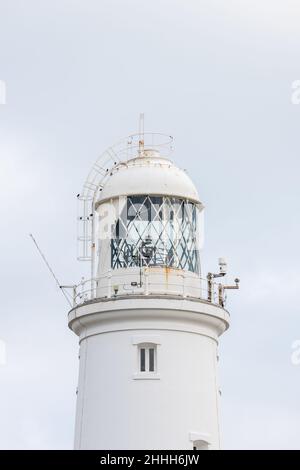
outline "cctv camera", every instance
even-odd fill
[[[218,261],[219,266],[220,270],[220,274],[225,275],[227,272],[227,263],[225,259],[223,258],[219,258]]]

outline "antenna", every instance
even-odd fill
[[[208,285],[207,289],[208,295],[208,301],[212,302],[214,295],[214,284],[213,279],[226,276],[227,272],[227,263],[224,257],[218,259],[219,269],[219,273],[213,273],[209,272],[207,275],[207,279]],[[218,300],[220,305],[224,308],[225,303],[224,292],[228,289],[239,289],[239,283],[240,281],[237,277],[235,280],[235,285],[228,285],[218,284]]]
[[[140,156],[144,149],[144,113],[140,113],[139,120],[139,154]]]
[[[38,251],[55,281],[60,290],[70,306],[72,307],[73,306],[65,292],[62,285],[59,282],[57,278],[47,260],[45,256],[41,250],[32,234],[29,234]]]

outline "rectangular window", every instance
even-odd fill
[[[149,348],[149,370],[150,372],[154,372],[155,369],[154,364],[154,348]]]
[[[155,345],[151,344],[145,344],[145,343],[139,346],[139,371],[142,372],[156,372],[156,349]]]
[[[146,351],[145,348],[141,348],[140,351],[140,370],[141,372],[145,372],[146,370],[146,353],[145,355]]]

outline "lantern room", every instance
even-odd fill
[[[140,291],[146,284],[144,277],[148,277],[148,287],[152,291],[183,293],[183,278],[189,278],[190,289],[200,289],[200,253],[203,206],[200,201],[196,188],[185,171],[179,169],[165,156],[159,150],[143,146],[142,150],[133,157],[116,165],[111,169],[105,185],[99,190],[95,204],[95,266],[97,273],[97,288],[102,296],[108,288],[108,278],[116,292]]]

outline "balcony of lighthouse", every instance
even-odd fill
[[[203,302],[225,307],[226,303],[226,298],[222,289],[222,285],[216,282],[211,282],[207,279],[198,277],[195,274],[177,269],[165,267],[160,268],[156,267],[143,267],[141,273],[133,268],[123,268],[119,270],[118,275],[113,275],[111,270],[98,277],[90,279],[83,279],[79,284],[74,287],[73,304],[74,307],[82,305],[86,303],[112,300],[126,298],[131,298],[152,297],[186,299]]]

